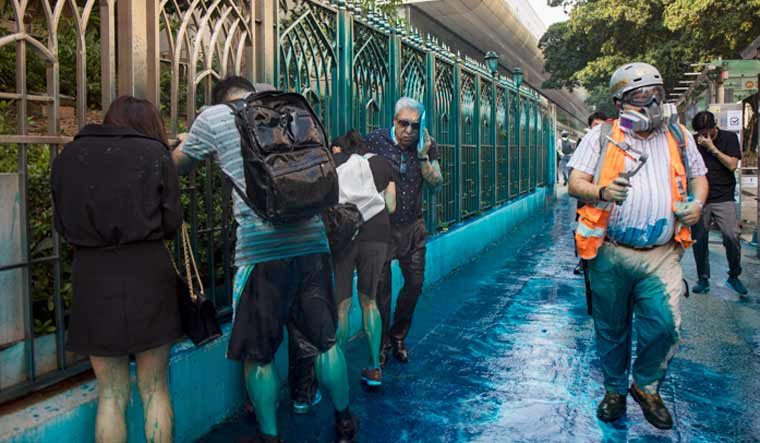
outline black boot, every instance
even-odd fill
[[[262,434],[258,434],[254,436],[244,436],[237,439],[235,443],[282,443],[285,441],[278,436],[273,436]]]
[[[626,411],[626,395],[607,391],[604,398],[597,408],[597,416],[601,421],[608,422],[612,422],[618,419],[624,415]]]
[[[404,340],[398,340],[393,342],[393,354],[396,359],[397,360],[402,363],[407,363],[409,359],[408,352]]]
[[[639,404],[647,421],[655,427],[659,429],[667,430],[673,428],[673,420],[667,408],[658,393],[653,394],[649,394],[642,391],[634,384],[630,387],[630,392],[635,401]]]
[[[351,413],[347,408],[345,411],[339,412],[335,411],[336,429],[335,443],[353,443],[359,432],[359,418]]]
[[[390,352],[392,348],[390,344],[384,344],[381,348],[381,350],[379,355],[379,359],[380,367],[384,368],[387,362],[388,355]]]

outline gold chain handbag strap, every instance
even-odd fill
[[[191,288],[191,296],[195,302],[196,296],[193,288],[192,279],[192,274],[190,266],[192,262],[192,269],[194,272],[195,278],[200,289],[201,293],[205,293],[204,287],[200,275],[195,257],[192,249],[189,232],[185,223],[182,224],[182,233],[184,254],[186,271],[189,285]]]
[[[192,264],[192,268],[195,272],[195,278],[202,294],[205,292],[202,281],[199,274],[197,264],[192,250],[189,233],[188,232],[187,226],[184,222],[181,228],[180,235],[181,247],[183,255],[185,272],[185,276],[192,301],[196,301],[197,299],[193,282],[193,273],[191,269],[191,262]],[[173,254],[165,242],[165,245],[174,269],[177,275],[181,275]]]

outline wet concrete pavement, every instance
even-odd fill
[[[352,410],[362,418],[361,442],[753,442],[760,441],[760,264],[751,249],[744,247],[743,279],[751,294],[741,298],[725,286],[725,257],[721,244],[711,244],[712,292],[682,300],[682,343],[660,392],[675,418],[675,429],[660,432],[645,421],[637,404],[629,397],[627,416],[612,425],[596,420],[595,405],[603,395],[602,377],[595,351],[592,319],[586,314],[583,279],[571,273],[576,262],[571,235],[574,205],[564,196],[531,225],[522,226],[471,263],[424,292],[408,342],[411,361],[404,366],[392,359],[384,373],[384,387],[373,393],[359,386],[358,373],[368,358],[363,337],[348,344]],[[333,439],[333,421],[330,400],[323,401],[310,416],[296,416],[290,413],[290,404],[284,391],[278,417],[283,436],[290,442],[321,442]],[[231,442],[256,431],[255,418],[243,414],[217,426],[201,442]],[[695,276],[693,257],[689,250],[683,259],[684,274],[692,285]]]

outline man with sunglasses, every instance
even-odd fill
[[[658,429],[671,429],[674,420],[657,392],[678,344],[680,321],[679,298],[685,292],[680,261],[685,248],[693,244],[689,228],[699,220],[708,189],[705,166],[693,138],[677,120],[675,106],[664,102],[665,92],[662,79],[657,69],[647,63],[629,63],[617,69],[610,79],[610,91],[621,115],[613,124],[598,125],[585,136],[570,162],[571,174],[568,193],[587,203],[580,208],[576,239],[579,255],[587,261],[597,348],[603,371],[606,394],[597,409],[597,417],[604,422],[613,422],[625,414],[627,392],[638,402],[647,420]],[[633,365],[633,384],[629,386],[632,330],[635,326],[637,339],[637,357]]]
[[[399,177],[396,186],[397,204],[395,213],[390,216],[391,232],[389,252],[377,292],[377,303],[382,319],[383,343],[380,358],[381,366],[385,365],[388,353],[392,350],[395,358],[405,364],[409,358],[405,340],[411,326],[413,314],[423,286],[425,266],[426,240],[427,234],[422,212],[423,194],[423,182],[434,187],[441,185],[443,179],[438,161],[439,157],[438,147],[425,128],[425,109],[419,102],[406,96],[396,101],[393,127],[378,129],[369,134],[365,141],[370,151],[387,159]],[[391,296],[391,283],[390,262],[394,259],[398,259],[405,285],[399,293],[392,323],[390,314]]]

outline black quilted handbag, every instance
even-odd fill
[[[348,247],[356,236],[363,222],[362,215],[356,206],[350,203],[344,203],[330,207],[323,211],[322,216],[326,231],[331,251],[334,254],[341,252]]]

